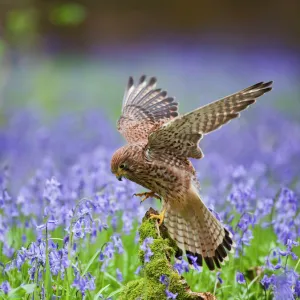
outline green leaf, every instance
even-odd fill
[[[86,10],[84,6],[76,3],[65,3],[67,4],[63,4],[56,7],[50,12],[50,17],[49,15],[50,20],[53,24],[67,26],[73,26],[82,23],[86,16]]]
[[[107,298],[108,298],[120,293],[122,291],[123,287],[122,287],[118,289],[109,294]]]
[[[27,285],[23,285],[19,287],[22,288],[24,291],[25,289],[26,294],[28,294],[33,293],[36,287],[36,284],[25,284]]]
[[[221,290],[224,289],[226,289],[232,287],[232,285],[227,285],[219,287],[218,286],[218,290],[217,288],[216,293]]]
[[[26,285],[22,285],[12,290],[8,293],[8,299],[15,299],[15,297],[18,297],[18,300],[20,296],[24,294],[24,291],[26,294],[30,294],[34,292],[36,285],[37,284],[24,284]]]
[[[96,252],[90,260],[84,270],[82,274],[83,277],[87,272],[90,267],[94,261],[99,255],[101,251],[101,249],[100,249],[97,251]]]
[[[101,289],[99,291],[94,297],[94,300],[98,300],[99,296],[111,285],[109,284],[105,286]]]
[[[108,277],[110,279],[116,283],[120,286],[123,287],[123,284],[120,282],[114,277],[108,273],[106,272],[104,272],[104,276]]]

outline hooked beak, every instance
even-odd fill
[[[118,176],[115,177],[120,181],[122,181],[122,175]]]

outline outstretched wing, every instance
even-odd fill
[[[140,79],[136,87],[132,77],[129,78],[128,84],[124,96],[123,101],[122,114],[117,123],[117,128],[129,143],[132,143],[148,139],[149,133],[158,128],[164,123],[178,116],[178,103],[174,102],[174,98],[167,96],[167,92],[156,88],[157,79],[153,76],[147,83],[145,74]]]
[[[162,152],[164,155],[171,154],[180,157],[190,157],[199,159],[203,157],[202,151],[198,146],[198,144],[203,135],[217,129],[230,121],[230,120],[239,116],[239,112],[243,110],[256,101],[256,99],[272,89],[272,81],[266,83],[260,82],[241,91],[202,107],[184,115],[177,117],[161,126],[159,129],[150,134],[148,141],[148,148],[147,155],[151,157],[161,157]]]

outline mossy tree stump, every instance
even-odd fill
[[[177,273],[173,268],[170,262],[171,257],[179,250],[175,242],[171,239],[165,226],[163,225],[159,227],[155,219],[149,219],[151,213],[154,214],[159,214],[154,209],[150,208],[146,213],[142,223],[139,229],[140,239],[139,243],[142,244],[146,238],[153,237],[153,242],[149,246],[153,254],[147,263],[144,262],[144,251],[139,250],[139,257],[143,266],[143,271],[144,277],[140,279],[132,281],[126,284],[119,297],[120,300],[160,300],[167,299],[166,292],[166,286],[159,281],[159,280],[162,275],[166,275],[169,280],[168,290],[177,295],[176,300],[216,300],[215,296],[210,293],[196,293],[191,291],[187,283],[182,276]]]

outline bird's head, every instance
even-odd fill
[[[128,155],[126,146],[123,147],[118,149],[113,155],[111,161],[111,171],[116,177],[119,181],[121,181],[123,176],[124,177],[128,177],[129,174],[130,176],[131,168],[131,162]]]

